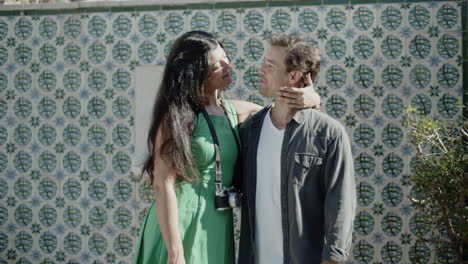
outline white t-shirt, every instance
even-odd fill
[[[257,263],[262,264],[283,264],[283,236],[281,220],[281,202],[280,198],[281,192],[281,151],[285,129],[279,130],[274,126],[271,120],[271,108],[263,122],[257,153],[257,172],[256,195],[256,208],[255,233],[257,257]]]

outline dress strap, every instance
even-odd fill
[[[227,100],[221,100],[222,105],[224,105],[226,112],[229,118],[232,122],[233,125],[237,125],[238,124],[238,120],[236,111],[234,106],[231,101]]]

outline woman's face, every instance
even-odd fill
[[[225,52],[223,48],[218,45],[217,48],[210,52],[210,67],[211,69],[207,79],[205,81],[205,92],[209,92],[218,89],[224,89],[232,82],[230,70],[231,68],[229,61]]]

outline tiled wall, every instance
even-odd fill
[[[422,2],[354,5],[347,2],[328,5],[278,2],[224,5],[200,5],[152,7],[63,10],[54,11],[0,12],[0,263],[129,263],[143,217],[152,198],[151,188],[131,173],[131,157],[133,152],[134,94],[133,70],[140,65],[165,64],[165,55],[174,39],[184,31],[195,29],[214,32],[226,47],[234,69],[234,81],[228,92],[228,97],[246,99],[262,104],[267,101],[258,94],[258,69],[262,62],[266,47],[266,38],[273,33],[299,33],[318,45],[323,52],[324,63],[316,86],[325,103],[324,111],[344,124],[351,139],[355,162],[358,197],[358,206],[353,247],[348,263],[443,263],[442,259],[436,260],[430,244],[416,243],[417,234],[430,232],[413,209],[408,196],[412,191],[409,181],[409,164],[415,153],[400,123],[403,109],[411,104],[421,112],[445,119],[456,119],[461,113],[459,105],[463,96],[463,34],[467,35],[462,13],[462,7],[466,17],[466,2]]]

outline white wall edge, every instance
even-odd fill
[[[85,2],[63,3],[48,3],[42,4],[14,5],[0,5],[0,11],[17,11],[40,10],[64,10],[84,8],[100,8],[123,7],[137,7],[144,6],[167,5],[176,5],[199,4],[231,3],[252,2],[263,2],[256,0],[244,0],[240,1],[232,0],[133,0],[131,1],[99,1]]]

